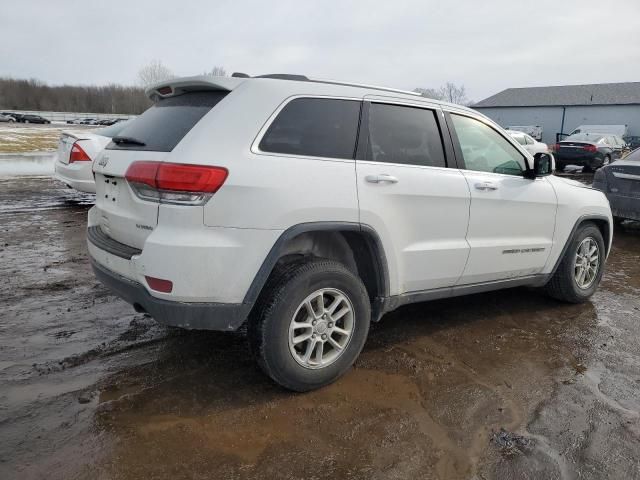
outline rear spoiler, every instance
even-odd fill
[[[208,90],[219,91],[230,91],[237,87],[245,81],[245,78],[227,77],[199,76],[185,77],[166,80],[153,85],[149,87],[145,90],[145,94],[153,101],[181,94],[190,91],[204,91]]]

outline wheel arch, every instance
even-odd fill
[[[586,223],[594,223],[600,231],[604,239],[607,257],[611,248],[612,225],[610,223],[609,218],[603,215],[584,215],[577,219],[572,229],[565,242],[565,244],[559,256],[556,260],[553,270],[550,272],[550,276],[553,276],[557,270],[562,260],[573,237],[580,226]]]
[[[260,267],[245,296],[243,303],[253,305],[257,300],[267,280],[279,262],[285,262],[291,259],[307,255],[322,258],[329,258],[340,261],[362,279],[369,294],[372,307],[372,321],[378,321],[382,315],[384,299],[389,296],[389,276],[387,262],[382,243],[376,231],[371,226],[348,222],[312,222],[294,225],[283,232],[274,244]]]

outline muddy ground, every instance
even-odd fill
[[[162,328],[112,295],[95,281],[88,263],[85,242],[85,219],[92,197],[73,193],[45,178],[0,180],[0,479],[280,478],[337,479],[550,478],[640,478],[640,226],[629,224],[617,230],[604,281],[590,304],[568,306],[549,299],[537,291],[523,288],[409,306],[386,316],[372,331],[364,351],[354,368],[336,384],[311,394],[293,394],[275,387],[259,372],[249,357],[243,333],[187,332]]]

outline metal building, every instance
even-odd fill
[[[555,143],[557,133],[569,133],[579,125],[627,125],[627,135],[640,136],[640,82],[520,88],[510,88],[479,102],[472,106],[504,127],[514,125],[538,125],[543,127],[542,141],[546,143]]]

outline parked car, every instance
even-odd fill
[[[534,138],[527,134],[519,131],[515,131],[507,130],[508,133],[521,145],[530,153],[534,155],[537,153],[549,153],[549,147],[544,143],[536,141]]]
[[[623,159],[618,161],[614,164],[606,166],[596,172],[593,182],[593,188],[603,191],[609,200],[614,218],[619,222],[625,219],[631,219],[640,221],[640,148],[635,150]]]
[[[12,117],[16,120],[15,121],[19,123],[22,122],[23,115],[21,114],[16,113],[12,112],[0,112],[1,114],[7,116]]]
[[[21,119],[19,121],[23,123],[48,124],[52,123],[47,119],[41,116],[32,114],[23,114],[25,115],[21,115]]]
[[[627,144],[627,146],[630,151],[640,148],[640,136],[630,136],[626,135],[628,136],[623,137],[623,141]]]
[[[616,135],[622,137],[626,135],[627,131],[627,125],[580,125],[569,134],[569,136],[581,133],[602,134]]]
[[[527,134],[536,140],[539,141],[542,139],[543,127],[538,125],[527,125],[525,126],[507,126],[506,129],[513,131],[519,131]]]
[[[568,165],[582,166],[584,171],[593,171],[618,159],[621,158],[627,148],[626,144],[621,138],[614,135],[601,134],[597,133],[580,133],[569,136],[564,140],[557,143],[554,148],[557,170],[563,170]]]
[[[540,152],[533,157],[499,126],[477,111],[390,89],[280,75],[257,78],[197,77],[170,80],[146,90],[154,105],[120,132],[95,160],[96,204],[88,213],[88,249],[97,278],[125,300],[165,324],[191,329],[236,330],[246,323],[251,349],[263,371],[279,384],[295,391],[311,390],[335,381],[351,366],[363,347],[371,323],[403,304],[521,285],[544,286],[553,297],[570,302],[586,302],[598,287],[610,247],[613,227],[610,207],[603,193],[568,179],[552,176],[552,156]]]
[[[2,114],[0,114],[0,122],[4,122],[11,123],[15,122],[16,120],[13,116]]]
[[[92,168],[92,163],[100,151],[110,142],[112,137],[118,134],[126,126],[125,122],[90,132],[86,131],[73,132],[69,131],[62,132],[59,142],[56,160],[54,166],[54,178],[60,181],[69,187],[84,192],[95,193],[96,189]]]

